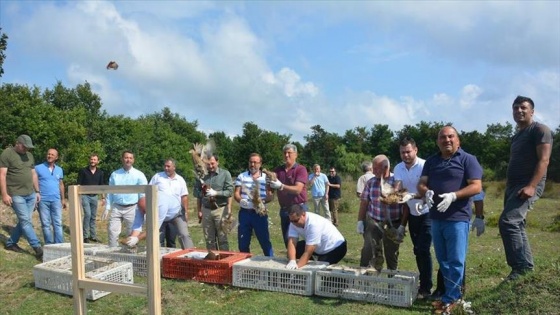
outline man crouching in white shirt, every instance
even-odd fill
[[[297,269],[306,265],[311,258],[331,264],[335,264],[342,260],[346,254],[347,250],[347,243],[342,235],[331,221],[315,213],[306,212],[300,205],[293,205],[288,211],[290,223],[288,233],[287,253],[289,262],[286,266],[287,269]],[[304,240],[298,241],[301,236]]]

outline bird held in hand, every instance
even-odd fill
[[[195,177],[202,182],[202,178],[208,174],[207,165],[209,160],[212,155],[215,148],[215,143],[211,138],[205,145],[198,143],[193,144],[193,148],[188,152],[191,153],[192,158],[193,162]]]

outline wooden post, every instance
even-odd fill
[[[148,314],[161,315],[161,287],[160,266],[159,245],[158,204],[157,187],[150,185],[97,186],[82,186],[72,185],[68,187],[69,207],[69,215],[71,234],[70,238],[71,242],[74,308],[74,314],[81,315],[87,315],[86,294],[88,289],[96,289],[104,291],[135,294],[147,294],[149,310]],[[85,265],[83,245],[83,232],[81,216],[81,201],[80,194],[106,194],[108,193],[144,193],[146,197],[147,262],[148,266],[148,276],[147,287],[139,285],[108,282],[85,278]]]

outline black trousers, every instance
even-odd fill
[[[322,261],[327,262],[332,265],[337,263],[344,258],[347,252],[347,243],[345,240],[343,243],[329,252],[324,254],[318,254],[314,253],[313,256],[317,261]],[[296,258],[298,259],[302,256],[305,251],[305,247],[306,245],[305,240],[300,240],[296,245]]]

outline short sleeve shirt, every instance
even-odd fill
[[[321,216],[311,212],[306,212],[306,221],[304,227],[300,228],[291,223],[289,224],[288,237],[297,239],[301,238],[305,239],[306,245],[316,245],[315,253],[322,255],[327,253],[338,247],[344,242],[344,238],[335,226],[331,222],[331,221]]]

